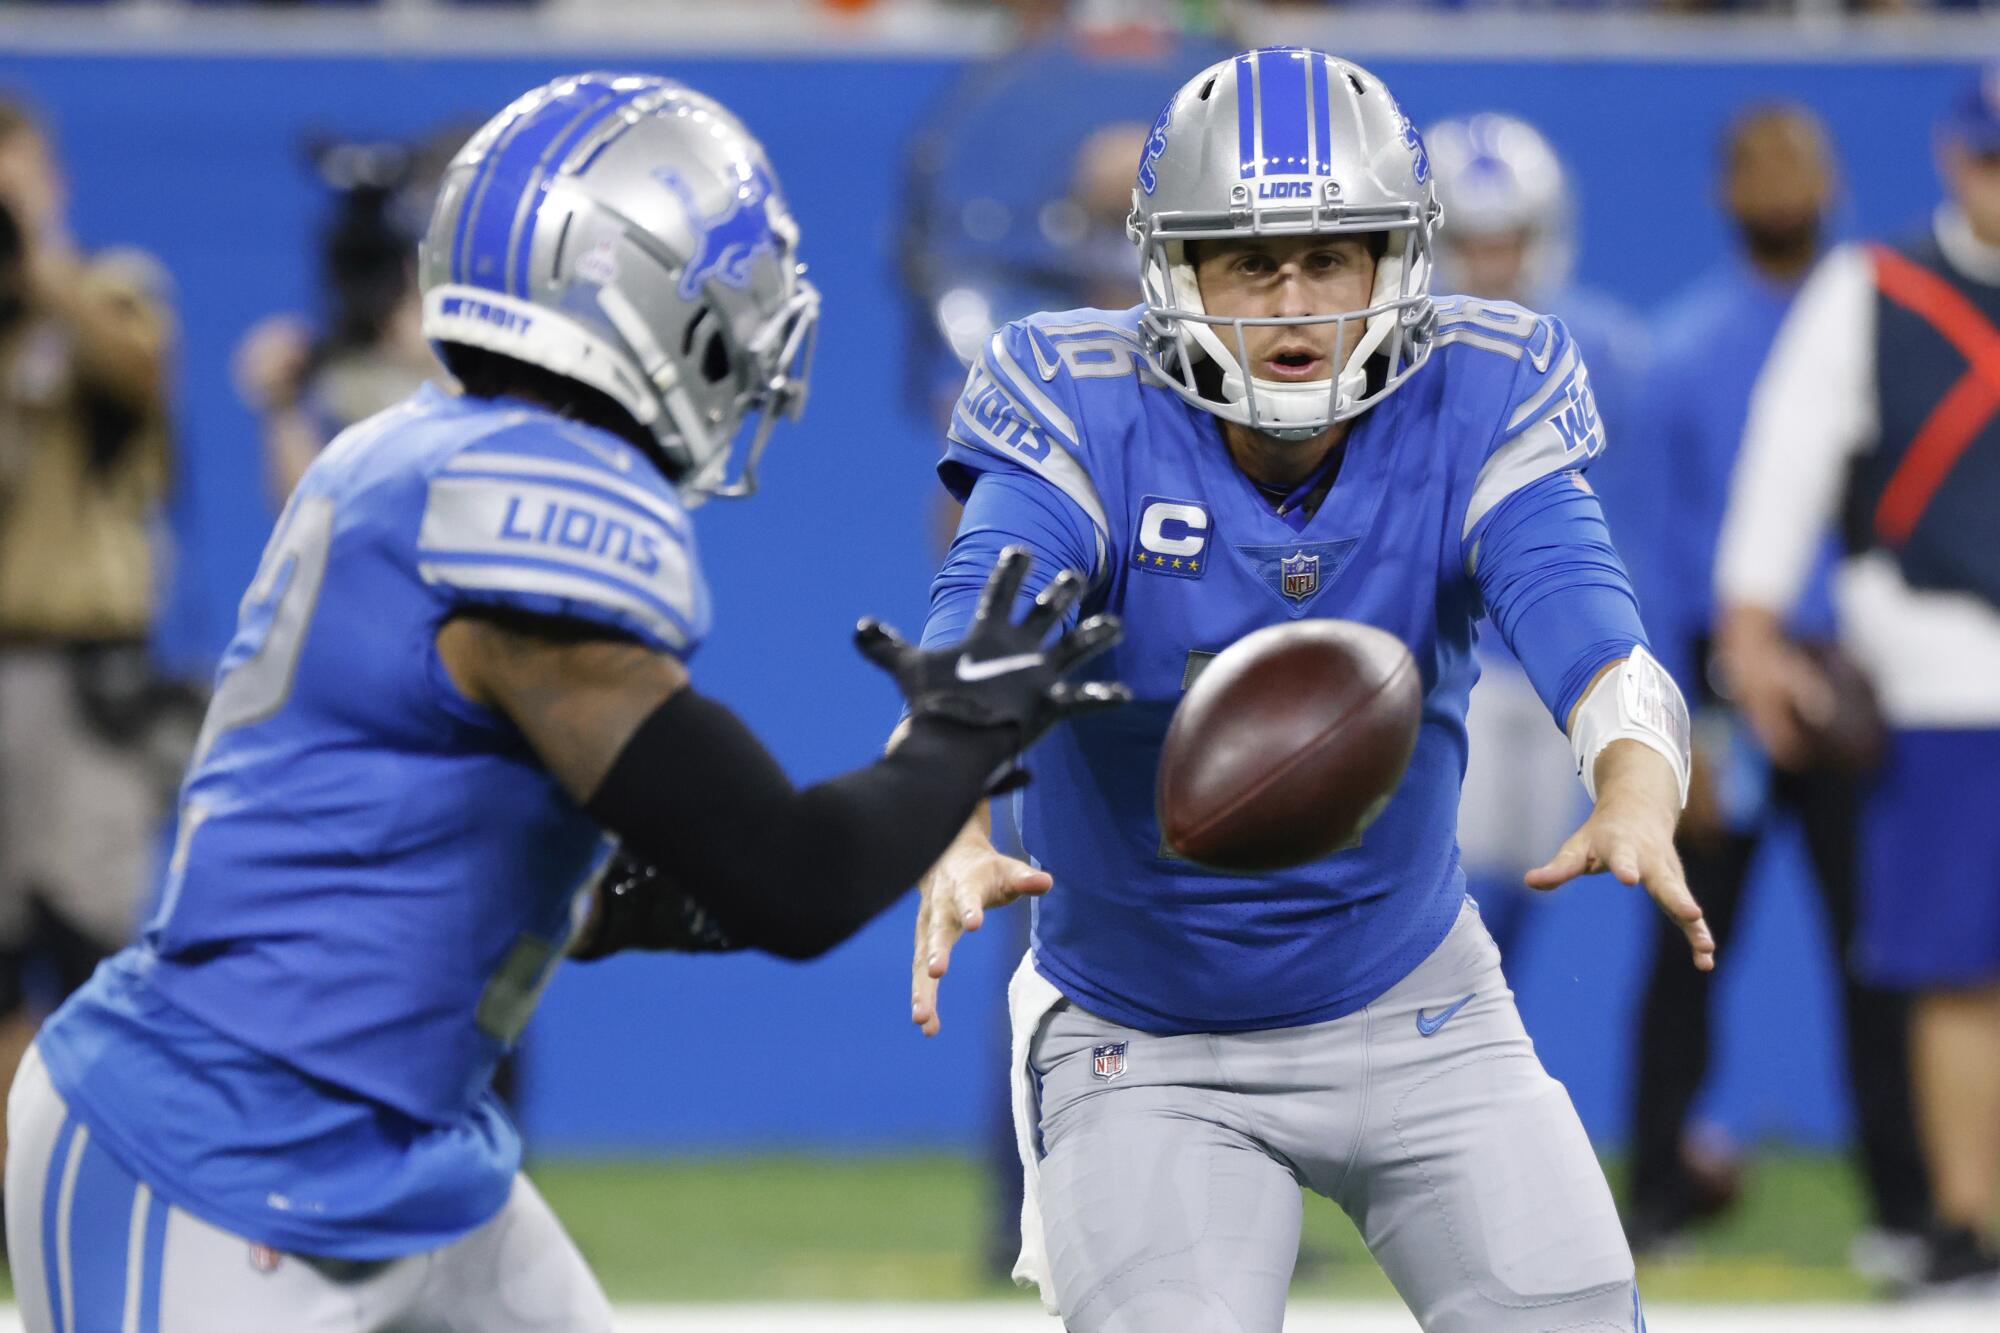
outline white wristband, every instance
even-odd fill
[[[1591,799],[1596,801],[1595,763],[1605,748],[1615,740],[1631,739],[1649,747],[1667,759],[1678,781],[1681,805],[1686,806],[1691,770],[1691,722],[1686,702],[1671,676],[1642,646],[1634,645],[1629,656],[1597,681],[1577,706],[1570,736],[1579,774]]]

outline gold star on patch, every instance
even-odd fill
[[[1173,567],[1178,568],[1182,568],[1183,562],[1180,558],[1176,558],[1172,561]]]
[[[1190,560],[1188,563],[1188,568],[1192,571],[1198,571],[1200,567],[1198,561]]]

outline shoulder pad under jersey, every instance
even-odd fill
[[[445,454],[430,470],[417,548],[421,577],[454,604],[506,608],[605,626],[683,658],[696,647],[710,625],[709,596],[698,563],[689,519],[667,479],[634,447],[609,433],[535,409],[498,406],[492,428],[470,433],[465,444]]]
[[[1509,495],[1555,471],[1581,471],[1603,450],[1605,438],[1582,355],[1561,320],[1511,304],[1458,297],[1439,301],[1438,350],[1455,347],[1452,389],[1459,419],[1491,424],[1491,431],[1466,453],[1466,468],[1473,470],[1461,535],[1470,535],[1480,520]]]
[[[967,384],[954,410],[940,473],[948,489],[962,501],[981,472],[1004,470],[1030,472],[1069,498],[1090,520],[1098,536],[1100,560],[1110,531],[1095,475],[1091,431],[1110,412],[1141,410],[1136,389],[1144,374],[1131,312],[1083,310],[1035,315],[995,331],[969,369]],[[1111,391],[1110,381],[1125,381],[1134,392]]]

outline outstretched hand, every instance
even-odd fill
[[[934,716],[972,727],[1011,729],[1018,749],[1024,749],[1051,726],[1069,718],[1122,704],[1132,696],[1125,684],[1100,681],[1072,682],[1064,678],[1118,641],[1122,630],[1115,616],[1093,615],[1068,631],[1059,631],[1064,619],[1085,593],[1084,579],[1073,570],[1060,571],[1016,622],[1011,612],[1033,560],[1024,547],[1010,546],[1001,552],[966,635],[956,646],[927,650],[908,643],[880,621],[863,620],[854,637],[860,652],[893,676],[914,717]]]
[[[913,955],[911,1020],[928,1036],[935,1036],[941,1027],[938,1002],[939,983],[948,970],[954,946],[965,933],[981,928],[987,909],[1010,904],[1025,896],[1038,896],[1048,891],[1054,882],[1047,873],[995,851],[983,838],[964,838],[943,856],[921,882]]]
[[[1634,741],[1617,741],[1600,757],[1597,781],[1599,796],[1591,816],[1566,840],[1550,861],[1526,873],[1525,884],[1539,890],[1551,890],[1581,875],[1608,871],[1624,885],[1641,885],[1688,939],[1696,969],[1713,971],[1717,947],[1702,910],[1688,887],[1672,836],[1679,804],[1677,782],[1664,759]]]

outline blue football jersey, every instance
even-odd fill
[[[189,1210],[280,1247],[363,1258],[435,1244],[499,1206],[519,1156],[518,1139],[486,1092],[495,1065],[526,1022],[568,939],[573,895],[602,849],[602,832],[559,786],[508,720],[465,699],[445,673],[434,639],[449,616],[484,607],[587,623],[685,658],[706,633],[710,612],[687,518],[665,478],[626,441],[521,402],[462,399],[431,388],[344,433],[309,469],[276,528],[242,608],[182,796],[181,824],[156,915],[132,947],[54,1017],[41,1041],[55,1085],[132,1167]]]
[[[1587,372],[1562,323],[1510,305],[1446,299],[1429,363],[1353,424],[1335,482],[1316,511],[1271,502],[1230,459],[1217,421],[1156,381],[1139,355],[1139,309],[1045,314],[1003,328],[974,367],[953,421],[941,475],[962,500],[985,473],[1030,475],[1063,494],[1089,521],[1089,535],[1066,548],[1092,581],[1083,609],[1121,615],[1126,637],[1091,670],[1131,684],[1134,704],[1057,727],[1027,761],[1036,779],[1014,798],[1023,845],[1057,883],[1035,906],[1034,957],[1041,972],[1075,1002],[1124,1024],[1152,1032],[1248,1030],[1324,1021],[1354,1011],[1386,990],[1440,943],[1464,899],[1454,825],[1467,748],[1464,718],[1483,594],[1476,575],[1485,520],[1513,495],[1578,472],[1603,446]],[[1354,619],[1390,631],[1412,651],[1425,686],[1419,739],[1405,779],[1383,812],[1351,848],[1291,870],[1240,876],[1187,863],[1164,846],[1154,809],[1154,780],[1165,731],[1180,697],[1206,660],[1253,630],[1306,617]]]

